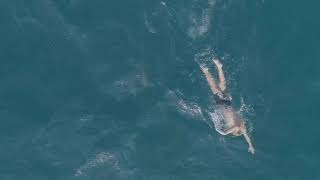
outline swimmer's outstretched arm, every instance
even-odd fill
[[[249,152],[253,154],[254,154],[255,150],[253,146],[249,137],[245,131],[243,134],[245,138],[245,139],[247,142],[249,146],[248,151]]]

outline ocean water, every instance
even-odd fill
[[[135,1],[71,0],[1,0],[0,5],[0,84],[0,160],[0,180],[185,180],[189,179],[214,180],[271,180],[320,180],[319,110],[320,104],[320,51],[319,47],[320,27],[318,9],[320,2],[261,0],[243,0],[239,1],[223,0],[139,0]],[[199,63],[206,63],[216,78],[211,58],[219,58],[225,69],[228,89],[234,100],[234,108],[240,109],[245,118],[256,152],[253,156],[247,152],[247,145],[242,137],[222,137],[214,128],[214,99],[199,67]]]

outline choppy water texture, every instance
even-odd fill
[[[172,0],[168,1],[148,0],[126,1],[76,0],[1,0],[0,5],[0,62],[0,117],[1,121],[0,132],[0,180],[96,180],[100,179],[127,180],[179,180],[195,179],[208,180],[259,180],[320,180],[320,174],[319,115],[320,100],[319,49],[320,30],[318,10],[319,4],[301,1],[251,0],[234,1],[228,0]],[[254,156],[247,152],[247,146],[243,138],[222,137],[215,130],[214,100],[199,67],[199,63],[206,63],[216,76],[211,61],[213,57],[219,58],[224,65],[228,82],[228,88],[234,99],[234,106],[244,115],[257,152]]]

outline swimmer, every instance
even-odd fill
[[[209,86],[212,92],[215,96],[215,100],[218,106],[219,111],[221,111],[224,118],[225,124],[225,130],[222,132],[218,131],[220,134],[225,135],[230,135],[239,136],[243,135],[249,146],[248,151],[249,152],[253,154],[254,154],[255,150],[247,133],[245,124],[241,115],[232,108],[232,102],[231,104],[232,99],[231,96],[227,95],[225,91],[226,91],[226,82],[224,74],[222,69],[222,65],[219,60],[213,59],[213,62],[218,70],[219,82],[218,86],[214,79],[210,73],[208,68],[204,65],[200,64],[201,69],[205,76]]]

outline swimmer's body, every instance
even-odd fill
[[[247,133],[245,124],[241,115],[232,108],[231,103],[232,98],[228,95],[225,93],[226,89],[226,82],[224,74],[222,69],[222,65],[219,60],[214,59],[213,61],[216,67],[217,67],[219,78],[219,84],[217,85],[214,79],[206,66],[202,64],[200,65],[201,69],[204,74],[212,92],[215,96],[216,102],[218,106],[219,110],[221,110],[225,120],[227,128],[225,132],[218,132],[223,135],[228,135],[230,134],[235,136],[239,136],[243,135],[249,146],[248,151],[249,152],[253,154],[254,154],[255,150]]]

